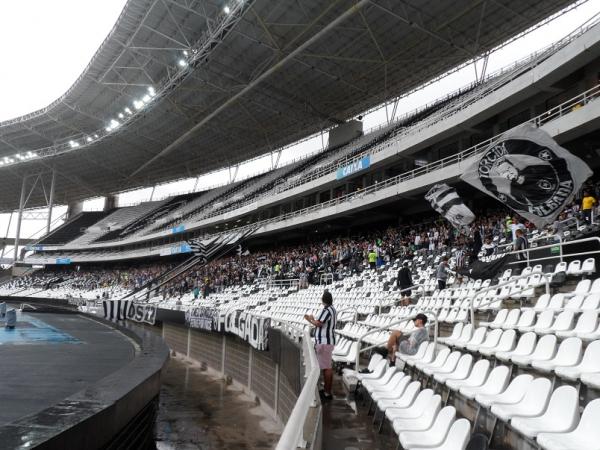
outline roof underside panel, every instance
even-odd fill
[[[392,97],[400,95],[494,47],[570,4],[574,0],[378,0],[366,1],[337,26],[330,25],[358,2],[350,0],[278,0],[246,0],[246,9],[239,20],[188,77],[143,111],[142,116],[108,137],[68,153],[0,169],[0,210],[17,209],[22,175],[57,169],[56,200],[62,203],[204,173],[257,156],[344,121]],[[163,81],[175,73],[184,51],[205,42],[223,15],[221,0],[129,0],[114,28],[77,82],[62,98],[43,110],[0,124],[0,158],[64,143],[78,136],[87,136],[105,128],[109,121],[146,93],[149,85],[159,89]],[[137,173],[137,169],[184,135],[187,139]],[[27,207],[45,205],[45,195],[39,188],[31,194]],[[311,39],[310,45],[292,57],[288,56]],[[207,121],[207,117],[227,102],[227,106]],[[256,79],[270,69],[272,73],[257,83]],[[246,92],[234,101],[229,100],[246,88]]]

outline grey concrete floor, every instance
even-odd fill
[[[228,387],[224,381],[210,376],[197,365],[176,357],[170,360],[166,369],[163,373],[163,383],[160,396],[160,404],[155,431],[156,449],[161,450],[263,450],[272,449],[278,440],[281,429],[252,401],[232,385]]]
[[[367,416],[367,408],[361,399],[354,401],[353,396],[348,397],[343,388],[340,377],[336,375],[334,383],[334,400],[323,402],[323,450],[395,450],[398,442],[396,436],[389,426],[385,427],[381,434],[377,432],[377,426],[372,424],[373,415]]]

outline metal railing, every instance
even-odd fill
[[[360,354],[364,352],[380,346],[386,342],[376,344],[363,348],[360,347],[365,337],[378,332],[389,329],[393,326],[412,320],[414,320],[419,313],[434,315],[434,339],[433,343],[435,352],[438,336],[439,329],[438,318],[438,314],[436,310],[427,309],[415,314],[411,315],[385,325],[385,326],[374,328],[359,337],[357,341],[357,351],[355,365],[355,371],[358,372],[360,364]]]
[[[533,271],[526,275],[522,275],[511,277],[511,280],[481,289],[473,294],[467,297],[469,299],[470,319],[471,323],[475,326],[475,311],[474,302],[475,298],[480,296],[486,292],[495,291],[506,286],[514,286],[516,281],[520,279],[525,279],[538,274],[544,278],[546,293],[550,294],[550,279],[548,275],[541,271]],[[487,302],[478,304],[477,307],[488,306],[498,301],[498,299],[494,299]],[[532,288],[528,286],[521,286],[518,292],[521,292]]]
[[[526,259],[524,260],[515,261],[508,263],[509,265],[522,264],[526,262],[528,266],[533,262],[554,259],[558,259],[563,262],[564,255],[563,248],[570,245],[574,245],[589,242],[597,242],[599,245],[599,249],[583,252],[574,253],[566,255],[569,257],[582,256],[586,256],[600,253],[600,237],[590,237],[586,238],[567,241],[562,241],[551,244],[525,249],[527,250],[520,250],[508,252],[505,254],[512,255],[526,255]],[[530,253],[541,250],[555,248],[559,246],[559,254],[554,256],[545,257],[530,259]]]
[[[354,311],[353,323],[356,323],[359,315],[358,308],[355,306],[351,306],[347,307],[337,311],[337,314],[338,318],[341,317],[342,313],[349,311]]]

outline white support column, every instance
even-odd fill
[[[27,176],[24,176],[23,179],[19,206],[16,232],[14,244],[14,262],[16,262],[18,258],[18,249],[22,219],[23,210],[25,201],[25,195],[27,179]]]
[[[2,246],[1,255],[0,253],[0,258],[1,260],[4,256],[6,248],[6,240],[8,237],[9,232],[12,219],[14,212],[11,212],[10,214],[8,223],[4,240],[4,245]]]
[[[53,168],[52,173],[50,191],[49,199],[48,204],[48,213],[46,231],[47,235],[50,231],[51,224],[52,220],[52,213],[54,200],[55,186],[55,181],[56,173],[54,169]]]

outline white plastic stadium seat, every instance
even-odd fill
[[[484,341],[486,337],[487,332],[487,328],[482,326],[477,328],[473,334],[470,340],[466,343],[457,342],[454,347],[461,348],[466,348],[470,350],[474,348],[478,348]]]
[[[398,435],[402,431],[421,431],[429,429],[432,425],[441,407],[441,395],[435,395],[418,411],[419,406],[416,400],[414,406],[407,409],[415,409],[415,414],[419,414],[414,417],[400,418],[393,421],[393,428]]]
[[[532,332],[528,332],[520,336],[519,340],[515,349],[511,351],[499,351],[495,353],[495,357],[499,360],[504,361],[509,361],[512,356],[526,356],[531,354],[534,350],[536,343],[537,337],[536,333]]]
[[[516,403],[508,404],[492,404],[491,412],[504,421],[509,421],[513,416],[528,417],[533,417],[541,415],[545,411],[551,391],[552,384],[550,380],[546,378],[537,378],[531,382],[527,389],[524,397]]]
[[[529,374],[523,374],[517,376],[511,381],[506,390],[498,394],[477,394],[475,398],[477,402],[485,407],[489,407],[493,404],[513,404],[519,402],[523,399],[533,380],[533,376]]]
[[[581,362],[574,366],[569,366],[565,367],[561,366],[556,367],[555,371],[558,376],[574,381],[580,378],[582,374],[589,373],[600,372],[600,340],[598,340],[590,343],[586,349]]]
[[[487,378],[490,366],[490,359],[481,359],[475,363],[468,377],[464,379],[447,379],[445,383],[449,388],[455,391],[459,390],[462,387],[477,387],[482,386],[486,379]]]
[[[442,367],[448,357],[450,353],[450,348],[442,348],[438,353],[436,357],[433,362],[426,363],[424,362],[417,362],[416,365],[417,369],[424,371],[425,368],[438,368]]]
[[[536,321],[533,325],[529,326],[521,326],[517,329],[522,333],[533,331],[537,328],[548,328],[552,325],[554,318],[554,311],[550,310],[545,310],[540,313],[537,317]]]
[[[478,394],[491,395],[498,394],[503,391],[508,383],[510,375],[510,369],[506,366],[502,365],[494,368],[490,373],[487,379],[483,385],[475,387],[469,386],[464,386],[460,387],[459,392],[464,396],[470,399],[474,399]]]
[[[403,407],[395,406],[386,409],[385,416],[391,421],[398,419],[413,419],[421,416],[430,403],[431,399],[436,396],[432,389],[425,389],[418,393],[418,394],[414,401],[409,405]]]
[[[459,322],[454,325],[453,330],[451,335],[447,337],[439,337],[438,340],[439,343],[446,343],[447,340],[453,341],[458,339],[460,336],[462,332],[464,324],[461,322]]]
[[[535,417],[514,417],[511,422],[512,427],[524,434],[526,437],[535,438],[539,433],[546,432],[567,432],[572,430],[575,426],[579,417],[579,399],[577,390],[573,386],[563,385],[554,390],[549,401],[547,409],[542,415]]]
[[[600,445],[600,428],[598,425],[600,422],[600,398],[592,401],[586,406],[576,429],[570,432],[560,433],[549,432],[539,433],[537,437],[538,442],[545,450],[583,450],[598,449]]]
[[[463,450],[466,448],[471,432],[470,422],[466,419],[457,419],[452,425],[443,443],[438,446],[430,447],[419,447],[423,450]]]
[[[584,311],[579,317],[575,326],[574,329],[563,331],[557,331],[555,334],[559,337],[563,338],[577,336],[581,334],[593,333],[597,327],[598,319],[598,312],[594,311]]]
[[[531,363],[532,367],[540,371],[550,372],[558,366],[573,366],[577,364],[581,357],[582,343],[581,339],[574,337],[563,340],[558,349],[555,357],[549,360],[533,360]]]
[[[510,351],[514,348],[516,339],[516,331],[511,329],[503,332],[497,345],[491,346],[483,346],[478,349],[479,353],[486,356],[491,356],[498,352],[506,352]]]
[[[401,444],[404,449],[414,448],[431,447],[438,446],[442,444],[456,416],[456,409],[452,406],[447,406],[438,413],[432,426],[427,431],[401,431],[398,436]]]
[[[533,361],[540,361],[549,360],[553,357],[556,350],[557,340],[556,335],[544,335],[539,339],[533,352],[529,355],[515,355],[510,358],[512,362],[521,366],[527,366]]]
[[[443,373],[434,373],[434,379],[440,383],[444,383],[448,380],[463,380],[467,378],[471,370],[472,365],[473,361],[473,356],[470,354],[463,354],[460,358],[455,368],[451,372]]]

